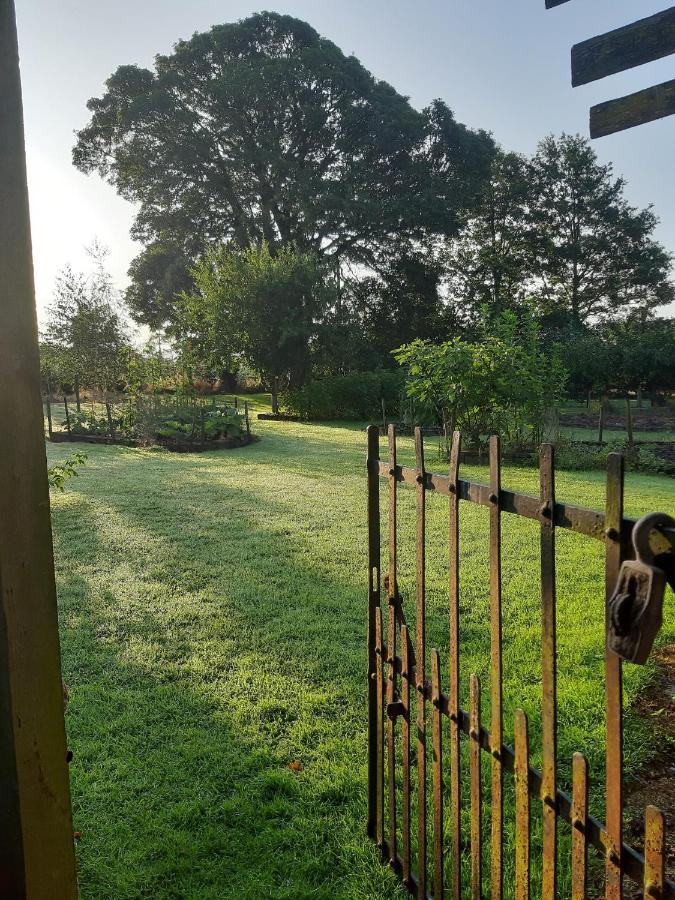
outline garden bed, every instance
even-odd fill
[[[53,432],[49,440],[53,443],[69,442],[123,446],[130,447],[148,447],[159,446],[173,452],[186,453],[191,452],[195,453],[225,449],[234,449],[245,446],[259,440],[259,436],[250,434],[207,441],[178,441],[167,438],[157,438],[152,441],[139,439],[115,438],[105,435],[68,434],[67,432]]]
[[[279,413],[275,414],[271,413],[260,413],[256,416],[259,420],[276,421],[283,421],[296,422],[300,421],[300,417],[296,415],[284,414]]]

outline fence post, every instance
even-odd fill
[[[367,431],[367,468],[368,490],[367,513],[368,535],[368,632],[367,636],[368,652],[368,809],[367,830],[370,837],[375,837],[377,797],[377,771],[378,767],[376,659],[376,611],[380,605],[380,544],[379,463],[379,426],[371,425]]]
[[[53,430],[52,414],[51,405],[51,382],[49,379],[47,385],[46,405],[48,428],[48,436],[50,441],[52,440]]]
[[[249,414],[248,401],[245,401],[244,407],[245,411],[245,419],[247,436],[251,437],[250,436],[251,431],[250,430],[250,421]]]
[[[203,405],[200,410],[200,435],[201,443],[204,444],[205,442],[205,409]]]
[[[607,854],[605,871],[607,900],[621,900],[623,875],[621,862],[623,785],[622,773],[623,765],[622,682],[622,663],[619,657],[605,646],[606,736],[606,808]],[[607,477],[605,523],[606,547],[605,581],[607,605],[613,593],[623,557],[622,526],[623,518],[624,460],[621,454],[610,454],[607,463]]]
[[[111,406],[108,400],[105,403],[106,412],[108,423],[109,433],[111,440],[115,441],[115,434],[112,416]]]
[[[70,437],[71,435],[71,429],[69,413],[68,402],[65,393],[63,397],[66,418],[66,422],[67,432]]]
[[[77,895],[63,705],[57,613],[39,369],[39,359],[15,12],[13,0],[0,0],[0,307],[0,420],[13,426],[0,428],[0,689],[0,895],[7,898],[48,897],[71,900]]]

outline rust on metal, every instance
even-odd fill
[[[645,858],[644,881],[644,894],[646,898],[660,898],[664,895],[665,879],[665,826],[663,813],[653,805],[646,807],[645,816]]]
[[[572,797],[559,789],[556,783],[555,527],[563,527],[604,540],[607,547],[606,579],[609,598],[623,557],[629,552],[633,522],[622,516],[623,471],[620,457],[610,457],[606,513],[555,503],[553,451],[549,446],[542,447],[539,498],[503,490],[500,483],[498,441],[491,441],[489,486],[459,480],[460,436],[454,433],[448,477],[425,472],[421,432],[415,431],[416,469],[399,467],[392,452],[386,464],[377,462],[377,441],[369,450],[369,470],[389,478],[389,529],[390,555],[386,587],[395,626],[384,645],[379,600],[379,504],[369,522],[370,547],[377,548],[378,556],[371,552],[371,599],[380,623],[376,658],[383,674],[370,679],[381,702],[374,715],[375,759],[381,773],[374,790],[375,804],[385,773],[383,719],[385,670],[388,674],[386,710],[392,723],[401,718],[402,814],[400,834],[390,832],[380,841],[383,853],[414,897],[442,896],[444,886],[442,716],[450,722],[450,896],[461,898],[462,844],[460,778],[460,733],[469,736],[471,884],[464,887],[473,898],[481,895],[481,753],[490,754],[492,782],[492,847],[502,847],[495,835],[500,823],[503,837],[503,773],[514,775],[516,796],[516,898],[529,898],[531,855],[529,811],[534,798],[543,804],[542,896],[553,897],[556,891],[557,819],[572,827],[572,899],[584,897],[589,846],[607,862],[607,896],[620,897],[623,874],[645,887],[646,895],[675,900],[675,884],[662,876],[663,851],[658,812],[648,813],[647,859],[621,840],[621,675],[615,655],[607,655],[607,826],[588,814],[588,770],[582,754],[573,757]],[[540,522],[542,607],[542,773],[530,766],[526,717],[520,710],[515,717],[515,751],[503,743],[501,612],[501,513],[507,511]],[[480,725],[480,685],[476,676],[471,677],[469,711],[461,709],[459,699],[459,501],[463,499],[490,508],[490,612],[491,722],[489,731]],[[438,650],[432,652],[430,681],[425,672],[425,524],[427,490],[439,490],[449,495],[449,695],[442,693]],[[396,485],[402,481],[416,486],[416,649],[411,642],[396,585]],[[433,886],[427,880],[426,763],[426,703],[432,703],[433,793]],[[417,813],[419,872],[411,870],[411,683],[417,699]],[[504,862],[501,851],[491,864],[491,896],[499,896]],[[395,786],[395,771],[389,775],[388,783]],[[398,855],[397,838],[402,842],[402,855]],[[494,781],[497,761],[500,781]]]
[[[410,887],[411,881],[411,770],[410,737],[411,708],[410,701],[411,668],[410,651],[410,638],[407,626],[403,625],[401,629],[401,646],[402,660],[401,683],[401,699],[405,710],[402,721],[401,735],[402,753],[402,842],[403,846],[402,867],[402,877],[405,885]]]
[[[502,680],[502,605],[501,582],[501,525],[500,502],[501,480],[500,457],[500,444],[498,436],[491,436],[489,445],[490,479],[490,640],[491,675],[490,680],[491,714],[491,897],[495,900],[501,900],[503,883],[503,771],[500,751],[503,741]]]
[[[395,659],[396,655],[398,586],[396,553],[397,547],[397,484],[395,476],[396,456],[396,431],[394,425],[390,425],[388,431],[388,450],[390,470],[391,474],[388,483],[388,567],[387,580],[388,602],[388,664],[387,698],[389,705],[396,701],[397,692]],[[397,849],[396,792],[396,718],[390,716],[387,727],[388,793],[389,858],[392,865],[396,865]]]
[[[379,430],[377,426],[369,426],[367,433],[367,458],[366,462],[368,485],[367,508],[368,543],[368,693],[368,810],[367,829],[370,836],[375,838],[376,800],[376,788],[378,776],[377,751],[377,689],[375,681],[376,662],[375,645],[376,611],[380,604],[380,551],[379,460]]]
[[[458,478],[461,443],[460,432],[454,432],[452,440],[448,483],[454,489],[449,492],[449,631],[450,737],[451,802],[450,807],[451,831],[452,885],[452,900],[460,900],[461,894],[461,778],[459,681],[460,677],[459,654],[459,509]]]
[[[418,780],[417,809],[418,833],[418,890],[422,897],[426,896],[427,828],[426,751],[425,634],[425,522],[426,500],[423,437],[422,431],[418,426],[415,430],[415,451],[417,472],[416,487],[416,668],[417,747],[416,760]]]
[[[434,831],[433,849],[434,865],[433,895],[436,900],[443,900],[444,888],[443,841],[443,779],[442,756],[442,712],[440,704],[441,692],[440,657],[438,650],[434,649],[431,654],[432,684],[432,707],[433,789]]]
[[[523,710],[516,709],[514,716],[514,747],[515,819],[515,900],[529,900],[530,892],[530,809],[528,720]]]
[[[605,518],[603,513],[567,504],[555,503],[553,521],[556,526],[572,530],[601,541],[605,541]],[[500,507],[502,512],[536,520],[540,517],[540,498],[502,488],[500,496]],[[469,481],[459,480],[457,486],[458,499],[489,507],[491,490],[489,485]],[[447,476],[426,472],[425,483],[427,490],[447,494],[451,493],[450,489],[451,479]],[[411,485],[417,484],[417,470],[404,466],[396,466],[396,477],[399,482]],[[383,462],[380,466],[380,475],[389,477],[389,465]],[[623,533],[628,534],[634,522],[626,519]]]
[[[578,752],[573,754],[572,783],[572,807],[571,811],[572,821],[572,900],[585,900],[587,883],[587,830],[588,808],[588,764],[583,754]]]
[[[481,748],[480,743],[481,695],[479,678],[474,673],[470,676],[469,747],[471,810],[470,842],[471,854],[471,900],[480,900],[482,893],[482,846],[481,835],[482,813],[481,774]]]
[[[542,774],[542,900],[556,900],[557,852],[556,770],[557,723],[556,718],[556,615],[555,592],[555,538],[552,513],[554,506],[554,452],[551,444],[543,444],[540,454],[540,537],[542,616]]]
[[[605,871],[606,881],[606,900],[622,900],[622,866],[621,861],[623,787],[622,778],[623,756],[622,689],[622,661],[605,646],[606,761],[606,812],[607,850]],[[620,569],[623,553],[621,541],[615,536],[621,533],[623,514],[624,461],[620,454],[609,454],[607,465],[606,500],[605,520],[607,529],[605,571],[606,619],[607,630],[608,607]]]
[[[382,612],[380,606],[376,610],[376,689],[377,693],[376,714],[376,741],[377,763],[376,801],[375,838],[378,846],[383,848],[384,844],[384,661]]]

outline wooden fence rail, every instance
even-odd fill
[[[622,841],[622,660],[605,650],[606,760],[606,823],[588,815],[588,765],[582,754],[573,755],[571,797],[557,785],[556,620],[555,529],[572,530],[604,542],[606,597],[611,596],[622,560],[630,555],[632,520],[623,517],[623,459],[615,453],[608,460],[606,508],[604,513],[560,503],[555,498],[554,447],[544,444],[540,457],[540,494],[539,498],[501,488],[499,439],[491,438],[489,485],[459,479],[460,435],[454,434],[448,475],[432,474],[425,469],[422,432],[415,432],[415,468],[397,464],[395,427],[388,426],[388,460],[380,460],[378,426],[368,428],[369,691],[369,833],[413,897],[483,897],[482,818],[491,815],[490,897],[501,898],[504,893],[504,775],[513,776],[515,787],[515,875],[507,893],[529,898],[531,865],[530,802],[541,803],[541,896],[547,900],[557,899],[559,866],[558,821],[571,826],[571,883],[573,900],[587,896],[587,848],[593,848],[605,862],[605,897],[622,897],[624,875],[636,882],[648,898],[675,898],[675,885],[664,877],[665,844],[663,816],[654,806],[646,809],[645,856]],[[542,706],[542,771],[530,766],[527,717],[521,709],[514,716],[515,749],[503,743],[502,668],[501,522],[503,512],[537,520],[540,526]],[[481,723],[481,683],[476,675],[470,676],[469,711],[460,708],[459,500],[490,508],[490,728]],[[426,648],[426,589],[425,582],[426,498],[430,490],[449,496],[449,693],[443,693],[439,651]],[[397,564],[397,493],[400,483],[416,487],[416,572],[414,645],[407,626],[398,589]],[[384,582],[388,610],[385,624],[380,603],[380,478],[386,478],[388,489],[387,573]],[[449,720],[449,848],[444,846],[445,768],[443,720]],[[467,741],[470,797],[461,796],[461,744]],[[481,763],[484,752],[490,758],[490,798],[482,796]],[[462,808],[469,811],[469,835],[462,834]],[[464,884],[462,864],[466,849],[469,853],[468,878]],[[427,790],[432,790],[431,816],[427,817]],[[431,662],[431,678],[426,677],[425,659]],[[417,833],[415,854],[410,834]]]

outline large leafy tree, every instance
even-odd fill
[[[269,245],[263,242],[260,246],[237,250],[224,246],[209,250],[194,268],[195,291],[180,298],[175,332],[186,363],[208,360],[215,369],[229,366],[242,357],[264,377],[271,391],[273,412],[277,412],[278,388],[302,384],[310,366],[311,343],[316,337],[318,324],[335,302],[335,289],[316,255],[287,244],[273,254]]]
[[[532,278],[533,262],[531,226],[528,221],[528,211],[531,192],[530,166],[528,160],[519,155],[500,151],[494,155],[489,174],[476,206],[465,215],[460,235],[448,242],[444,260],[451,302],[462,319],[476,322],[486,309],[491,318],[498,318],[504,310],[514,309],[522,303]]]
[[[123,65],[108,79],[104,96],[90,100],[91,120],[80,132],[73,153],[75,165],[84,172],[97,171],[139,208],[133,232],[147,247],[131,269],[134,317],[157,326],[160,316],[170,319],[173,282],[182,261],[194,260],[208,245],[227,242],[241,248],[266,243],[272,253],[289,242],[305,253],[334,254],[341,260],[376,266],[393,242],[426,240],[431,235],[451,235],[457,230],[459,211],[475,197],[493,148],[488,135],[474,132],[456,122],[447,106],[439,100],[420,113],[389,85],[374,78],[353,56],[348,57],[303,21],[267,11],[179,42],[171,55],[157,57],[154,71]]]
[[[613,318],[631,309],[649,311],[672,300],[675,295],[669,276],[671,262],[667,251],[652,237],[657,221],[651,208],[638,210],[630,206],[624,196],[625,180],[613,177],[611,165],[601,165],[589,142],[582,137],[563,135],[559,138],[549,136],[541,142],[532,162],[532,188],[530,198],[531,243],[535,258],[536,293],[542,312],[564,311],[575,326],[599,319]]]

